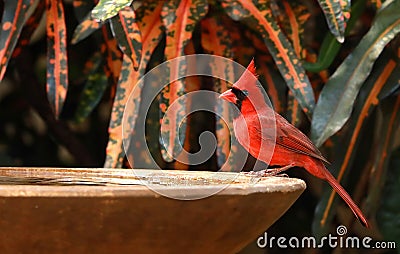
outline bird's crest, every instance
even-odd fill
[[[255,91],[260,92],[256,90],[258,90],[257,81],[258,75],[256,72],[256,68],[254,63],[254,59],[252,59],[248,66],[246,70],[239,79],[233,86],[243,91],[246,90],[250,92]]]

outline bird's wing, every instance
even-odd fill
[[[298,129],[291,124],[279,114],[275,112],[275,117],[277,125],[276,126],[276,144],[294,152],[304,154],[321,160],[329,164],[326,158],[325,159],[318,149],[307,136]],[[263,117],[260,117],[261,122]],[[260,132],[264,132],[261,129]]]

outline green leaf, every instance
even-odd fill
[[[265,2],[258,2],[257,6],[250,1],[244,0],[238,0],[236,1],[223,1],[222,4],[226,12],[232,19],[243,22],[262,36],[264,42],[275,61],[282,76],[300,104],[303,110],[310,119],[315,105],[314,93],[309,80],[291,44],[280,28],[276,20],[275,20],[271,10]]]
[[[338,54],[342,46],[329,31],[325,36],[319,51],[317,62],[312,63],[303,61],[303,66],[307,71],[314,72],[319,72],[328,68],[332,63]],[[347,35],[350,33],[362,14],[366,6],[366,0],[358,0],[355,4],[351,6],[351,14],[346,26],[345,35]]]
[[[389,162],[388,173],[385,184],[383,188],[382,198],[380,201],[381,205],[377,215],[377,221],[380,230],[384,237],[385,241],[395,241],[398,249],[400,245],[400,202],[399,204],[400,196],[400,148],[398,147],[396,151],[393,152]]]
[[[394,55],[392,51],[388,50],[377,59],[376,66],[366,81],[358,96],[350,119],[345,125],[339,135],[332,136],[332,143],[335,151],[334,157],[335,159],[329,169],[337,175],[337,180],[342,183],[346,183],[348,177],[354,166],[354,162],[358,153],[359,148],[359,144],[365,136],[363,134],[367,127],[367,121],[378,104],[388,96],[395,90],[399,88],[400,84],[398,80],[400,77],[400,63],[390,58]],[[319,235],[325,235],[329,230],[331,221],[333,214],[332,206],[336,193],[329,187],[329,191],[324,194],[317,207],[313,223],[313,231]],[[378,155],[375,157],[381,159],[384,155]],[[361,159],[356,160],[359,164]],[[367,171],[363,174],[369,174]]]
[[[379,115],[380,117],[376,123],[375,127],[376,131],[373,154],[374,154],[371,173],[371,179],[368,190],[368,197],[366,203],[371,214],[376,214],[380,201],[386,198],[382,194],[387,178],[388,170],[393,172],[395,170],[388,167],[390,155],[395,141],[397,132],[399,128],[400,118],[400,96],[391,96],[384,101],[379,107]]]
[[[7,1],[4,1],[4,11],[2,15],[0,35],[0,80],[2,80],[4,76],[8,63],[16,45],[20,34],[25,22],[27,18],[26,16],[28,9],[28,7],[32,4],[33,0],[19,0],[17,1],[11,0]]]
[[[86,65],[91,66],[87,80],[84,87],[76,110],[75,117],[75,121],[79,123],[84,121],[98,104],[103,96],[106,89],[108,85],[108,80],[101,65],[103,60],[101,57],[101,54],[95,54],[89,61]]]
[[[322,145],[328,138],[341,129],[349,117],[353,108],[353,105],[360,88],[370,72],[374,63],[384,48],[400,31],[400,1],[395,1],[377,14],[371,28],[361,41],[354,51],[350,54],[338,68],[325,85],[321,93],[313,116],[311,130],[311,138],[317,146]]]
[[[92,18],[101,22],[105,22],[104,21],[117,15],[120,10],[128,6],[130,6],[133,1],[134,0],[100,0],[99,2],[94,8],[91,12],[91,14]]]

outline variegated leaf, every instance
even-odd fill
[[[377,14],[370,30],[363,38],[360,43],[355,49],[343,62],[331,77],[324,87],[321,93],[313,116],[311,132],[311,136],[315,144],[319,146],[342,127],[350,116],[355,99],[363,83],[369,75],[374,63],[384,48],[400,31],[400,13],[398,10],[400,7],[400,1],[395,1]]]
[[[261,35],[272,56],[288,86],[296,97],[307,116],[311,118],[315,102],[314,95],[310,82],[292,46],[280,28],[277,22],[274,18],[271,10],[267,5],[257,2],[257,5],[252,2],[243,0],[231,1],[226,0],[221,3],[225,10],[234,20],[238,20],[243,22],[256,31]]]
[[[201,30],[202,34],[201,39],[201,43],[206,53],[221,56],[228,58],[233,58],[232,45],[232,39],[230,38],[229,31],[225,28],[226,21],[219,17],[210,17],[202,20],[201,23]],[[238,145],[237,143],[230,143],[230,130],[233,130],[232,121],[226,123],[225,120],[229,119],[230,114],[229,107],[225,104],[217,103],[215,106],[215,111],[218,117],[216,117],[216,129],[215,131],[217,139],[217,164],[220,169],[229,157],[230,153],[234,155]],[[230,85],[226,80],[230,80],[233,82],[235,78],[233,66],[229,63],[223,66],[212,61],[210,64],[212,76],[217,76],[216,74],[225,74],[220,76],[225,76],[225,80],[218,79],[214,79],[214,91],[220,93],[226,91]],[[234,161],[230,160],[228,163],[228,170],[235,171]]]
[[[118,43],[121,50],[133,61],[133,65],[136,70],[139,65],[141,57],[142,45],[142,40],[140,31],[135,17],[135,13],[131,7],[126,7],[119,11],[118,15],[111,19],[111,28],[114,35]]]
[[[329,28],[331,32],[336,38],[338,42],[343,43],[344,41],[345,23],[345,19],[343,15],[341,3],[341,2],[345,0],[320,0],[318,1],[323,11],[328,24]]]
[[[125,8],[125,7],[130,6],[133,0],[100,0],[98,3],[91,12],[91,14],[92,18],[101,22],[105,22],[104,21],[117,15],[119,11]]]
[[[185,0],[181,1],[173,0],[165,2],[161,13],[162,21],[166,30],[166,37],[165,58],[169,60],[183,55],[184,48],[190,39],[193,31],[197,22],[205,16],[208,10],[207,0]],[[164,120],[164,127],[160,139],[163,158],[167,161],[172,161],[180,152],[179,143],[184,143],[185,129],[185,122],[184,117],[186,110],[186,105],[182,105],[181,109],[177,112],[171,112],[166,118],[164,115],[168,107],[179,97],[185,93],[185,85],[183,80],[177,80],[178,77],[185,73],[187,67],[180,63],[174,66],[170,66],[169,71],[170,81],[176,80],[168,85],[161,93],[160,112],[160,118]]]
[[[103,96],[108,84],[107,76],[105,74],[103,68],[100,68],[103,63],[102,54],[98,51],[93,57],[86,62],[84,72],[88,77],[79,100],[74,118],[76,122],[83,122],[90,114],[93,110],[98,104]]]
[[[100,28],[102,24],[97,21],[92,19],[90,13],[89,13],[79,25],[75,28],[73,36],[71,40],[71,44],[75,44],[83,40],[89,36]]]
[[[0,33],[0,80],[2,80],[4,76],[8,63],[16,45],[22,29],[24,25],[27,18],[26,16],[28,8],[32,4],[33,0],[9,0],[4,2],[4,11],[2,15]]]
[[[21,52],[29,43],[33,34],[38,26],[41,19],[44,13],[45,9],[46,2],[44,1],[39,1],[33,13],[26,22],[26,23],[22,31],[20,36],[16,47],[14,51],[13,50],[12,58],[17,57]]]
[[[47,20],[46,24],[47,32],[47,92],[49,101],[57,118],[60,114],[67,94],[68,84],[68,72],[66,26],[65,25],[63,2],[60,0],[55,1],[51,0],[47,0]]]
[[[137,21],[142,37],[142,51],[139,69],[135,71],[132,65],[128,65],[127,60],[131,59],[125,55],[124,60],[125,67],[123,67],[124,72],[122,72],[118,85],[116,97],[113,107],[114,116],[110,121],[110,125],[109,130],[110,136],[107,148],[107,155],[105,165],[105,167],[121,167],[124,155],[124,151],[122,127],[122,114],[117,113],[124,107],[127,102],[131,89],[143,89],[140,87],[135,87],[135,86],[146,70],[150,57],[162,38],[163,32],[160,16],[161,9],[163,5],[163,1],[146,1],[137,11]],[[140,97],[135,99],[135,104],[131,106],[131,110],[126,117],[133,120],[129,121],[130,126],[125,126],[126,129],[134,130],[140,106]],[[131,155],[129,159],[130,164],[131,167],[135,167],[135,155]],[[149,158],[141,158],[142,164]],[[123,90],[123,87],[130,87],[129,90]],[[130,146],[128,139],[125,148]]]

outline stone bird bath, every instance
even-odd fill
[[[291,206],[307,186],[302,180],[284,177],[269,177],[261,178],[242,174],[183,171],[108,169],[22,168],[0,168],[0,253],[158,253],[236,253],[264,232]],[[150,185],[154,190],[150,189],[145,185]],[[167,194],[168,198],[159,194]]]

